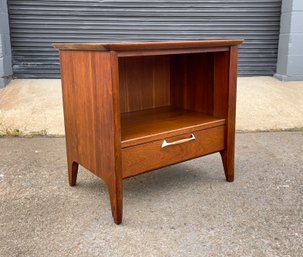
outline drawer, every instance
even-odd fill
[[[136,175],[144,172],[180,162],[218,151],[224,150],[224,137],[225,125],[197,131],[163,139],[122,149],[122,173],[124,178]]]

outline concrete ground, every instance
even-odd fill
[[[301,257],[303,246],[303,132],[268,132],[266,133],[238,133],[236,148],[236,178],[234,183],[225,182],[222,165],[218,154],[200,158],[129,179],[124,182],[124,215],[123,224],[118,226],[113,223],[110,211],[109,199],[105,185],[96,177],[84,169],[80,170],[77,187],[69,187],[67,183],[65,147],[64,138],[0,138],[0,256],[162,256],[208,256]]]
[[[282,82],[270,77],[250,77],[246,78],[239,78],[238,83],[237,124],[237,129],[243,131],[270,130],[275,130],[299,128],[303,128],[303,81],[299,82]],[[64,128],[62,104],[60,80],[43,79],[39,80],[14,80],[4,89],[0,91],[0,135],[7,132],[12,133],[33,134],[64,135]]]

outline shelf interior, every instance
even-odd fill
[[[121,140],[123,148],[158,140],[183,134],[192,133],[195,131],[218,126],[222,126],[226,123],[228,105],[229,59],[229,52],[220,52],[216,53],[206,53],[186,54],[125,57],[119,57],[119,79],[120,101],[121,123]]]
[[[162,138],[166,136],[174,136],[183,133],[189,133],[193,131],[223,125],[225,124],[225,119],[221,118],[217,118],[213,116],[200,113],[201,112],[190,111],[169,106],[161,107],[156,108],[124,113],[121,114],[121,130],[122,148],[144,143]]]

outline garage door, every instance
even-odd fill
[[[184,0],[166,1],[159,0],[141,1],[137,0],[121,1],[106,0],[102,1],[81,0],[67,1],[60,0],[44,1],[32,1],[8,0],[14,75],[17,78],[59,78],[59,61],[57,51],[51,47],[52,42],[104,42],[137,41],[186,40],[245,38],[246,42],[240,49],[239,60],[239,74],[243,76],[266,75],[273,75],[276,70],[281,4],[281,0],[232,0],[228,1],[216,0],[182,1]]]

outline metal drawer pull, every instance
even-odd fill
[[[190,138],[187,138],[179,140],[172,142],[166,142],[168,141],[164,140],[161,147],[163,148],[168,146],[175,145],[191,141],[195,140],[195,138],[194,133],[193,135],[192,133]]]

